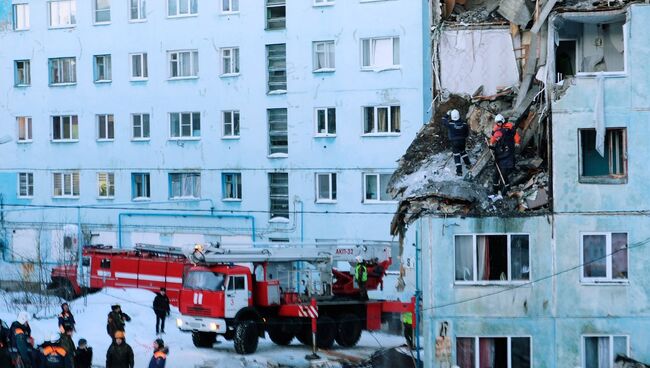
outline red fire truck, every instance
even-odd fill
[[[367,245],[343,246],[339,244],[327,245],[320,243],[313,246],[296,246],[281,248],[259,248],[231,250],[217,248],[189,256],[194,265],[185,273],[180,293],[179,308],[182,316],[176,320],[180,330],[192,333],[193,342],[198,347],[211,347],[219,334],[227,340],[233,340],[236,352],[240,354],[249,354],[256,351],[258,339],[267,333],[272,341],[278,345],[287,345],[295,338],[307,345],[312,345],[311,319],[316,319],[316,345],[321,348],[331,348],[335,341],[344,348],[357,345],[363,330],[378,330],[387,313],[414,312],[414,301],[408,303],[382,300],[366,300],[354,279],[353,271],[341,271],[333,268],[333,262],[348,262],[353,266],[362,260],[366,266],[368,274],[366,286],[369,291],[380,287],[387,268],[391,263],[390,248]]]

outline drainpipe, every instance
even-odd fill
[[[82,249],[84,245],[83,234],[81,228],[81,207],[77,206],[77,224],[78,228],[77,241],[77,255],[78,259],[77,268],[77,285],[83,285],[82,264]]]
[[[254,244],[256,238],[255,227],[255,220],[254,216],[250,215],[243,215],[215,214],[208,215],[196,214],[174,213],[149,213],[127,212],[123,212],[118,214],[118,248],[122,248],[122,216],[145,217],[180,217],[203,218],[235,218],[246,219],[251,221],[251,235]]]
[[[300,203],[300,237],[301,249],[304,244],[304,205],[303,201],[296,196],[294,199],[294,220],[295,218],[295,213],[296,203]],[[298,261],[296,265],[297,270],[296,275],[296,289],[299,295],[300,293],[300,272],[302,269],[302,262]]]
[[[420,282],[420,269],[419,265],[420,255],[420,246],[418,226],[416,226],[415,233],[415,260],[416,276],[415,305],[415,317],[418,322],[416,327],[421,327],[423,322],[423,318],[420,318],[420,301],[421,297]],[[416,352],[417,366],[419,367],[421,361],[420,352],[420,335],[417,331],[413,331],[416,339]]]

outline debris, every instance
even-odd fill
[[[548,195],[545,188],[541,188],[537,191],[536,191],[532,197],[527,197],[526,200],[527,207],[530,209],[535,209],[539,208],[548,204]]]
[[[558,0],[546,0],[546,2],[539,15],[532,27],[531,30],[532,33],[537,34],[540,30],[542,26],[545,22],[548,16],[555,5],[557,1]]]
[[[650,368],[650,365],[645,364],[625,356],[620,354],[619,353],[615,359],[615,368]]]
[[[497,195],[489,195],[488,197],[492,202],[496,202],[502,200],[503,198],[504,197],[500,194],[495,194]]]
[[[544,160],[538,157],[533,157],[535,158],[531,158],[520,160],[517,162],[517,166],[521,169],[536,169],[540,167]]]
[[[526,4],[526,0],[500,0],[498,7],[498,13],[511,22],[523,27],[527,25],[531,19],[531,13]]]

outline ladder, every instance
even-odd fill
[[[176,246],[171,246],[152,244],[140,243],[136,243],[134,249],[137,251],[164,254],[183,256],[186,256],[186,252],[184,251],[182,247]]]

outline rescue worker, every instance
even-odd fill
[[[401,314],[401,318],[403,325],[403,333],[407,343],[407,345],[410,349],[414,349],[415,347],[413,339],[413,331],[412,316],[413,316],[411,312],[405,312]]]
[[[134,368],[134,354],[130,345],[126,343],[124,331],[115,331],[114,342],[110,346],[107,352],[106,359],[106,368]]]
[[[66,325],[63,332],[60,337],[59,342],[60,346],[64,348],[69,356],[74,360],[75,352],[75,346],[73,340],[72,341],[73,327],[70,325]]]
[[[92,364],[93,351],[92,348],[87,345],[86,339],[82,338],[78,340],[78,346],[75,352],[74,363],[75,361],[75,368],[91,368]]]
[[[8,345],[7,340],[0,339],[0,367],[8,367],[6,368],[12,367],[12,361]],[[1,320],[0,323],[0,327],[1,329],[2,322]]]
[[[159,293],[157,293],[153,301],[153,309],[155,313],[156,317],[156,334],[165,333],[165,321],[166,317],[170,314],[170,303],[169,299],[166,294],[166,288],[161,288]]]
[[[466,140],[469,134],[469,128],[466,122],[460,118],[460,114],[458,110],[454,109],[447,113],[447,115],[443,117],[443,123],[446,127],[448,132],[448,139],[451,143],[454,160],[456,168],[456,176],[463,176],[463,171],[461,161],[463,162],[468,170],[471,168],[471,163],[466,152]]]
[[[117,331],[125,332],[125,323],[131,320],[130,316],[123,312],[122,312],[120,304],[116,304],[111,306],[112,311],[108,314],[107,323],[107,332],[114,342],[115,342],[114,336]]]
[[[153,350],[153,355],[150,361],[148,368],[164,368],[166,363],[167,353],[168,355],[168,348],[164,345],[164,341],[159,338],[154,341],[153,346],[154,352]]]
[[[357,283],[360,290],[360,300],[368,300],[366,285],[368,275],[367,268],[363,262],[361,256],[356,256],[356,263],[354,271],[354,278]]]
[[[497,168],[493,176],[493,190],[495,194],[500,190],[504,194],[509,190],[509,176],[515,168],[515,148],[520,146],[520,137],[514,126],[511,122],[506,122],[504,117],[499,113],[495,118],[495,125],[494,125],[489,148],[494,151],[495,163]]]
[[[190,255],[190,261],[195,265],[196,265],[205,261],[205,257],[204,250],[203,246],[200,244],[196,244],[193,251]]]
[[[1,319],[0,320],[0,343],[4,344],[5,348],[9,348],[9,338],[10,332],[9,328],[5,322]]]
[[[59,315],[58,317],[58,321],[60,332],[64,332],[65,328],[65,326],[71,326],[73,330],[75,329],[75,325],[76,323],[74,317],[69,308],[69,304],[64,302],[61,306],[62,311]]]
[[[25,311],[21,311],[18,315],[17,320],[12,323],[10,330],[10,350],[14,363],[16,367],[32,367],[32,349],[30,349],[29,340],[31,333],[31,328],[28,321],[29,319],[29,314]]]
[[[39,359],[41,368],[73,368],[73,361],[71,355],[59,344],[59,333],[53,333],[48,341],[47,339],[40,347]]]

